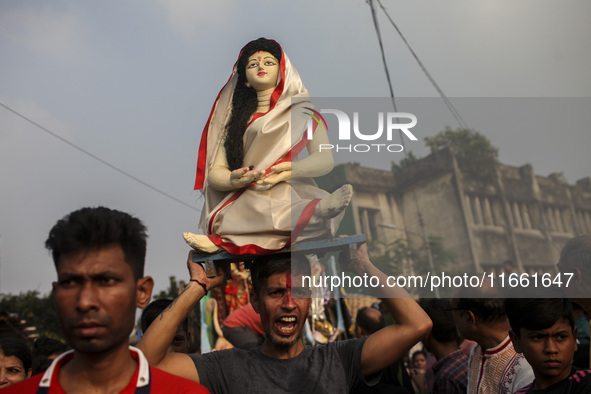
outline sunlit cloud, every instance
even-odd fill
[[[44,55],[48,55],[66,62],[71,62],[81,58],[86,51],[81,39],[82,23],[76,15],[70,12],[52,8],[50,3],[42,6],[27,6],[26,1],[11,9],[3,9],[0,18],[0,37],[15,44],[20,45],[34,52]]]
[[[231,27],[237,9],[237,5],[235,1],[227,0],[221,0],[205,2],[192,0],[157,0],[159,4],[165,8],[167,15],[167,20],[171,28],[180,36],[188,42],[195,42],[209,34],[213,31],[219,31],[221,25]]]

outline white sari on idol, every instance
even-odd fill
[[[213,188],[208,182],[208,172],[212,167],[230,117],[232,98],[238,77],[235,65],[234,72],[217,97],[201,138],[195,189],[201,189],[206,198],[200,220],[200,227],[213,243],[233,254],[262,254],[281,250],[296,241],[333,237],[343,214],[329,220],[316,217],[314,210],[319,200],[328,196],[327,192],[318,188],[312,178],[295,178],[269,186],[253,184],[240,190],[220,191]],[[244,157],[243,166],[270,172],[270,167],[281,162],[295,160],[308,142],[306,130],[309,117],[305,107],[312,108],[308,92],[296,71],[283,51],[280,63],[280,72],[277,85],[271,96],[270,109],[265,113],[256,113],[248,125],[244,134]]]

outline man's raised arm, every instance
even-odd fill
[[[386,368],[404,356],[409,349],[423,338],[430,332],[432,325],[430,318],[405,289],[398,287],[388,287],[387,282],[387,276],[373,265],[369,258],[367,245],[363,244],[357,251],[357,259],[351,262],[349,269],[358,275],[376,276],[381,281],[378,287],[381,291],[382,300],[392,315],[396,323],[381,329],[368,337],[363,347],[361,359],[361,371],[364,376],[369,376]]]
[[[142,351],[151,365],[173,374],[199,382],[199,376],[192,360],[187,354],[173,353],[167,354],[167,350],[171,343],[179,326],[207,291],[222,284],[224,280],[223,275],[208,279],[201,265],[192,262],[192,257],[195,251],[191,250],[189,254],[187,264],[190,274],[190,280],[188,284],[175,300],[153,321],[137,345]]]

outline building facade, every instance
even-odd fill
[[[436,152],[396,172],[372,169],[352,164],[338,165],[331,174],[318,180],[320,185],[330,191],[345,183],[351,183],[356,191],[339,233],[365,233],[370,240],[391,241],[397,238],[410,238],[415,245],[423,244],[422,233],[443,238],[445,248],[457,254],[458,272],[501,272],[504,260],[513,260],[519,272],[553,272],[561,250],[566,241],[578,235],[591,234],[591,177],[584,178],[571,185],[564,182],[558,173],[545,177],[536,175],[531,165],[516,167],[499,164],[488,179],[476,178],[461,170],[453,151],[449,149]]]

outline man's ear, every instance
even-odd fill
[[[355,325],[354,332],[355,330],[355,337],[358,338],[362,338],[363,334],[362,336],[362,330],[359,326]]]
[[[258,296],[254,291],[250,293],[250,302],[253,307],[254,310],[259,314],[260,314],[260,306]]]
[[[475,325],[476,323],[476,318],[475,314],[471,311],[469,310],[465,310],[464,312],[466,321],[471,325]]]
[[[572,268],[574,276],[573,274],[573,278],[574,282],[575,283],[579,285],[583,285],[582,284],[584,280],[584,277],[579,267],[576,266]]]
[[[142,309],[146,307],[149,303],[151,299],[152,289],[153,291],[154,283],[153,279],[150,275],[145,277],[137,280],[136,287],[137,296],[136,297],[136,306]]]
[[[576,326],[573,331],[575,345],[574,350],[577,351],[578,349],[577,339],[578,333],[578,329]]]
[[[523,353],[523,352],[520,345],[520,341],[519,337],[515,334],[513,330],[510,330],[509,333],[510,338],[513,344],[515,351],[519,353]]]

